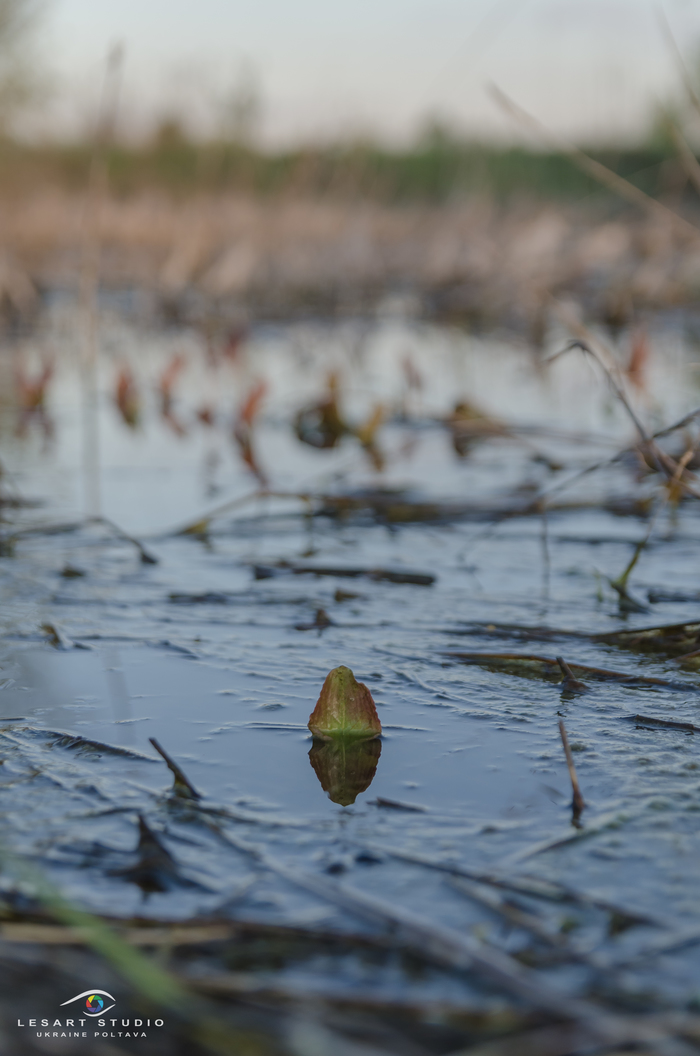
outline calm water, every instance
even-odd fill
[[[605,504],[654,494],[632,458],[589,475],[558,494],[581,508],[502,520],[498,511],[517,508],[635,439],[595,368],[574,353],[547,369],[522,347],[389,317],[368,322],[259,328],[227,356],[195,331],[161,332],[108,316],[100,376],[100,486],[103,514],[144,542],[159,564],[142,564],[135,548],[101,524],[17,536],[12,555],[0,558],[0,797],[3,846],[30,861],[79,904],[108,914],[182,918],[207,913],[340,929],[361,926],[344,911],[290,883],[232,842],[243,840],[291,868],[328,875],[460,931],[472,929],[513,954],[528,947],[530,937],[464,896],[442,872],[388,854],[400,850],[514,878],[536,877],[570,886],[589,900],[569,904],[521,898],[551,928],[572,927],[575,946],[617,962],[645,954],[617,982],[629,994],[652,990],[683,1006],[700,996],[700,955],[694,946],[659,960],[643,953],[667,929],[700,927],[696,893],[700,815],[700,741],[683,730],[642,728],[626,719],[637,714],[700,724],[700,682],[668,659],[651,659],[588,640],[589,634],[700,618],[700,603],[675,601],[623,616],[606,579],[621,574],[647,521],[606,511]],[[70,319],[57,312],[20,351],[29,374],[46,355],[58,365],[47,395],[47,422],[31,415],[20,437],[16,408],[2,408],[2,460],[12,488],[38,506],[5,510],[4,533],[79,522],[84,510],[80,386]],[[344,663],[372,690],[385,731],[373,780],[346,808],[328,799],[313,764],[307,720],[328,670]],[[646,388],[633,396],[651,427],[667,425],[700,404],[700,375],[693,348],[671,324],[652,333]],[[700,592],[698,510],[684,502],[674,519],[664,510],[629,584],[632,594],[645,605],[648,588]],[[462,651],[534,653],[616,671],[672,679],[676,688],[591,682],[588,694],[566,699],[557,683],[462,664],[446,654]],[[376,439],[386,465],[380,473],[354,436],[327,451],[301,444],[291,427],[297,411],[322,397],[330,370],[340,376],[340,403],[348,421],[361,424],[381,402],[385,419]],[[392,487],[415,499],[469,507],[465,516],[396,525],[366,512],[346,518],[314,517],[297,493],[345,495]],[[236,412],[259,380],[268,386],[253,432],[256,457],[274,491],[292,495],[253,500],[213,519],[205,536],[179,536],[176,529],[259,487],[231,435]],[[488,438],[460,459],[443,420],[464,399],[519,433]],[[324,984],[461,995],[468,984],[437,977],[419,980],[377,969],[324,976]],[[433,586],[285,572],[256,580],[253,567],[280,563],[432,573]],[[139,815],[168,853],[159,890],[143,890],[138,864]],[[148,741],[156,737],[204,796],[199,810],[168,796],[172,777]],[[565,720],[587,806],[580,830],[571,825],[571,791],[557,723]],[[127,364],[138,386],[140,423],[132,430],[114,406],[115,378]],[[587,986],[586,968],[542,967],[551,983],[576,993]],[[515,641],[503,623],[581,632],[549,641]],[[159,380],[175,356],[183,357],[168,416],[162,414]],[[606,902],[652,921],[615,932]],[[333,623],[309,630],[321,608]],[[60,632],[52,646],[45,624]]]

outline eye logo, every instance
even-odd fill
[[[105,991],[99,990],[88,990],[62,1003],[60,1007],[72,1004],[75,1002],[84,1000],[85,1015],[95,1017],[110,1011],[115,1005],[115,999],[112,995]],[[106,1007],[106,999],[113,1003]]]

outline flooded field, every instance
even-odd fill
[[[2,366],[19,395],[1,405],[2,461],[0,723],[3,956],[20,928],[44,927],[20,940],[37,954],[56,894],[113,924],[137,946],[161,945],[160,965],[209,1006],[185,1019],[228,1017],[230,1041],[151,1051],[325,1054],[444,1054],[691,1053],[700,1041],[700,912],[696,892],[700,827],[700,565],[700,512],[690,472],[697,462],[700,361],[693,319],[669,316],[612,344],[632,410],[648,435],[688,419],[640,454],[634,423],[593,357],[576,348],[548,363],[573,335],[553,325],[540,355],[508,335],[475,336],[418,322],[397,301],[370,320],[265,325],[213,335],[198,327],[163,328],[126,307],[104,307],[97,432],[90,432],[73,313],[59,300]],[[373,693],[384,734],[345,753],[313,740],[306,725],[327,673],[346,664]],[[564,724],[585,808],[576,810],[559,723]],[[51,970],[80,976],[79,945]]]

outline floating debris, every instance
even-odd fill
[[[669,720],[641,715],[637,714],[632,716],[625,716],[627,720],[635,723],[639,726],[650,727],[664,728],[693,733],[700,733],[700,727],[688,722]]]
[[[238,446],[241,457],[246,466],[251,470],[263,488],[267,487],[268,483],[267,475],[261,465],[253,444],[254,424],[259,415],[262,404],[268,389],[267,383],[261,380],[254,384],[237,413],[233,431],[233,438]]]
[[[208,604],[226,605],[231,601],[232,594],[218,591],[208,591],[200,594],[192,593],[172,592],[168,595],[168,599],[171,603],[183,605]]]
[[[377,807],[413,813],[423,813],[427,812],[428,808],[421,805],[405,803],[384,797],[378,797],[373,802]]]
[[[471,451],[475,444],[489,438],[511,436],[510,430],[502,423],[494,418],[488,416],[466,401],[457,403],[451,415],[445,420],[451,434],[452,445],[456,454],[461,458],[466,457]]]
[[[85,571],[70,564],[66,564],[59,574],[64,578],[70,579],[75,578],[81,578],[87,576]]]
[[[265,579],[284,574],[303,575],[313,575],[321,577],[360,578],[366,578],[376,582],[383,581],[401,584],[410,584],[424,586],[430,586],[435,582],[437,577],[429,573],[423,573],[377,568],[356,568],[341,566],[328,566],[298,565],[283,561],[271,566],[257,564],[253,566],[254,575],[256,579]]]
[[[185,356],[181,353],[176,353],[171,358],[159,378],[157,387],[160,401],[162,415],[167,418],[172,413],[174,398],[174,388],[177,381],[186,366]]]
[[[492,670],[531,679],[542,679],[553,682],[559,680],[562,670],[557,659],[533,654],[461,652],[446,652],[441,655],[461,663],[478,665]],[[686,691],[700,691],[700,687],[688,682],[675,681],[648,676],[634,675],[572,663],[567,666],[575,681],[578,676],[591,680],[615,682],[632,686],[662,687]]]
[[[653,653],[672,658],[681,658],[700,649],[700,621],[680,623],[591,635],[591,640],[637,652]]]
[[[334,593],[334,599],[336,603],[342,603],[351,600],[355,600],[361,596],[352,592],[345,591],[339,588]]]
[[[649,602],[653,604],[662,603],[688,603],[700,601],[700,591],[676,591],[666,590],[662,588],[649,588],[647,595]]]
[[[125,424],[132,429],[136,429],[140,423],[141,413],[141,401],[134,374],[128,366],[123,366],[118,373],[115,389],[114,402]]]
[[[320,401],[299,411],[295,418],[294,427],[297,438],[303,443],[319,449],[330,449],[336,447],[343,437],[352,431],[342,417],[338,407],[339,387],[339,377],[335,371],[328,375],[327,393]]]
[[[316,612],[314,620],[310,622],[300,623],[295,625],[295,629],[300,631],[317,630],[322,631],[331,626],[335,626],[335,622],[331,619],[323,608],[319,608]]]
[[[79,754],[98,758],[102,755],[120,757],[146,762],[153,762],[152,757],[133,750],[68,733],[63,733],[59,731],[40,730],[29,727],[31,733],[47,740],[50,746],[75,751]]]

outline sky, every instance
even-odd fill
[[[38,44],[52,89],[50,103],[30,127],[58,135],[80,134],[95,113],[107,51],[117,41],[125,50],[120,116],[123,131],[143,135],[165,116],[178,114],[192,130],[204,135],[220,129],[227,99],[243,84],[253,85],[260,102],[259,134],[264,143],[277,144],[370,135],[398,142],[410,139],[429,118],[437,116],[461,131],[484,138],[522,138],[523,134],[494,103],[487,86],[494,82],[556,133],[579,141],[635,139],[649,122],[649,113],[679,94],[677,70],[658,24],[659,4],[641,0],[351,0],[80,0],[47,0],[47,13]],[[662,8],[688,62],[695,66],[700,52],[700,0],[665,0]]]

